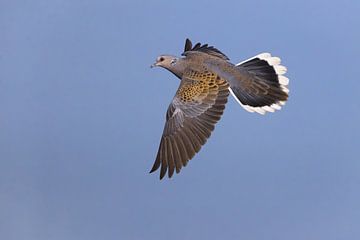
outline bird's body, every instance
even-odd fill
[[[230,92],[235,98],[246,110],[263,114],[267,111],[272,112],[280,109],[289,96],[287,87],[288,79],[282,75],[286,72],[286,68],[279,65],[281,60],[266,53],[258,55],[237,65],[230,63],[228,57],[215,48],[210,46],[197,43],[193,48],[191,42],[187,38],[183,58],[167,55],[160,55],[153,66],[159,66],[165,68],[181,79],[180,85],[167,111],[165,125],[157,156],[151,172],[156,171],[161,165],[160,180],[164,177],[167,171],[170,178],[176,169],[177,174],[200,149],[204,145],[214,129],[215,125],[224,111],[228,96]]]

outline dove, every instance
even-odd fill
[[[286,66],[280,65],[281,61],[279,57],[274,57],[269,53],[262,53],[237,64],[233,64],[226,55],[214,47],[207,44],[198,43],[193,46],[190,40],[186,38],[184,51],[180,57],[169,55],[161,55],[157,57],[156,62],[150,67],[161,67],[169,71],[180,79],[180,84],[166,112],[166,120],[157,155],[150,173],[154,172],[160,168],[160,180],[168,173],[169,178],[173,177],[174,172],[179,173],[195,155],[207,141],[224,111],[230,93],[240,105],[247,111],[263,114],[280,110],[287,100],[289,92],[288,85],[289,79],[283,75],[287,72]]]

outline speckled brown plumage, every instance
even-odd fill
[[[177,174],[187,163],[201,148],[204,145],[214,129],[215,125],[222,115],[229,94],[228,83],[224,80],[218,77],[217,75],[206,70],[202,72],[188,70],[183,76],[182,81],[173,100],[168,109],[167,115],[167,119],[156,159],[151,172],[155,171],[161,166],[160,178],[164,177],[167,171],[170,178],[176,169]]]

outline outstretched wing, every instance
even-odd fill
[[[169,107],[166,114],[166,122],[155,162],[150,172],[155,172],[161,165],[160,178],[161,180],[168,170],[169,179],[173,174],[175,169],[178,174],[182,167],[187,165],[187,163],[201,148],[206,142],[218,121],[223,113],[229,92],[228,88],[229,86],[227,82],[211,72],[205,72],[201,73],[190,70],[184,73],[182,80],[176,94]]]

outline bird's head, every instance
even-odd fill
[[[151,68],[156,67],[162,67],[170,71],[180,78],[181,78],[182,74],[183,74],[184,66],[183,59],[175,56],[169,55],[162,55],[158,56],[155,63],[151,65]]]
[[[169,55],[161,55],[157,57],[156,62],[150,67],[154,67],[158,66],[161,67],[169,69],[168,68],[175,65],[178,59],[177,57]]]

